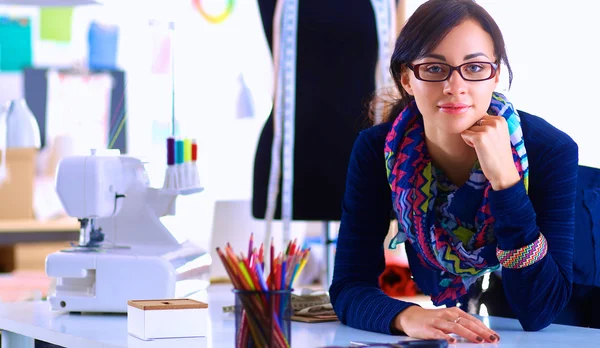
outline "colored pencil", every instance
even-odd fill
[[[279,252],[276,257],[274,244],[272,238],[269,250],[270,267],[268,275],[264,267],[264,246],[262,242],[258,252],[254,244],[254,236],[252,232],[249,240],[247,257],[243,252],[236,255],[229,242],[224,249],[216,248],[218,254],[233,285],[236,290],[245,291],[249,293],[238,293],[238,302],[243,308],[236,308],[236,315],[242,315],[238,323],[240,332],[236,333],[236,345],[243,347],[253,346],[262,347],[273,347],[290,348],[288,331],[290,318],[286,310],[291,300],[290,294],[284,295],[282,291],[291,291],[294,283],[307,261],[310,249],[302,250],[295,240],[288,243],[284,252]]]

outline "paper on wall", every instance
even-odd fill
[[[68,43],[71,41],[72,33],[72,27],[73,7],[44,7],[40,9],[40,39],[45,40]]]
[[[74,154],[88,154],[91,148],[106,148],[108,144],[108,134],[110,115],[111,92],[113,84],[111,75],[104,73],[99,73],[90,75],[63,73],[56,71],[48,71],[48,81],[46,127],[46,138],[51,145],[55,138],[62,135],[69,135],[72,139]]]
[[[20,71],[25,68],[30,67],[32,63],[31,19],[27,18],[12,18],[4,16],[0,16],[0,71]]]

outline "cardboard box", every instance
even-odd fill
[[[149,340],[165,338],[206,337],[208,330],[208,304],[190,299],[164,299],[162,300],[128,300],[127,319],[128,333],[143,340]]]
[[[0,219],[34,219],[33,202],[34,181],[36,172],[36,162],[38,151],[36,148],[8,148],[6,156],[7,166],[7,177],[5,181],[0,184]]]
[[[11,245],[0,245],[0,273],[8,273],[13,271],[16,267],[15,262],[15,248]]]
[[[46,242],[26,243],[22,243],[14,245],[13,259],[14,269],[21,271],[45,271],[45,260],[47,255],[65,249],[71,248],[70,242]]]

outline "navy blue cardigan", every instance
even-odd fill
[[[570,299],[573,279],[574,214],[578,166],[578,146],[570,137],[541,118],[519,111],[530,168],[529,195],[521,182],[508,189],[490,192],[490,209],[496,220],[495,231],[499,248],[509,251],[534,242],[541,230],[548,242],[549,252],[539,263],[520,269],[502,269],[502,281],[508,302],[524,330],[532,331],[542,329],[552,323]],[[384,155],[384,145],[391,123],[385,123],[362,131],[355,142],[349,165],[335,260],[333,280],[330,289],[331,301],[340,320],[351,327],[385,333],[394,333],[392,326],[393,320],[401,311],[414,304],[390,298],[378,287],[378,278],[385,266],[383,243],[389,228],[392,209],[390,188],[387,182]],[[415,257],[413,248],[407,242],[406,247],[412,274],[421,291],[428,295],[439,282],[437,273],[421,265]]]
[[[574,250],[575,254],[573,267],[574,271],[573,282],[582,285],[600,287],[600,169],[586,166],[579,166],[578,176],[577,195],[575,209],[575,222],[576,232]]]

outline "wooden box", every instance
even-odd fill
[[[132,300],[128,301],[127,319],[128,333],[143,340],[149,340],[163,338],[203,337],[207,335],[208,327],[208,304],[190,299],[165,299],[163,300]]]

